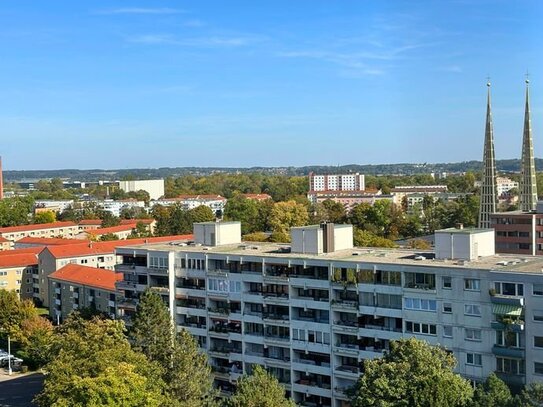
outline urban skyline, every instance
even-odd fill
[[[379,3],[344,2],[340,5],[323,2],[276,3],[257,7],[234,3],[230,8],[216,2],[175,4],[164,2],[145,2],[135,5],[94,1],[92,6],[58,1],[44,6],[25,1],[0,6],[1,39],[5,62],[0,69],[0,129],[11,140],[2,153],[5,169],[50,168],[120,168],[119,150],[129,156],[133,167],[189,166],[262,166],[362,164],[435,161],[448,162],[480,159],[483,147],[480,136],[483,130],[485,76],[492,76],[496,151],[496,159],[520,156],[524,100],[523,83],[525,71],[530,70],[535,157],[543,156],[543,146],[537,143],[543,92],[537,75],[543,62],[537,49],[543,5],[534,1],[516,5],[505,2],[451,2],[436,4],[428,1]],[[205,145],[207,154],[182,154]],[[65,153],[61,164],[52,152],[61,149]],[[152,148],[157,142],[169,148]],[[502,63],[505,54],[509,63]]]

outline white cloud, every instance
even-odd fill
[[[263,37],[251,36],[234,36],[230,37],[224,36],[210,36],[204,37],[182,38],[167,34],[146,34],[127,38],[128,42],[151,45],[172,45],[194,47],[238,47],[250,45],[254,43],[262,41]]]

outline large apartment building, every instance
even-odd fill
[[[494,255],[494,232],[490,229],[447,229],[436,233],[436,253],[394,249],[352,248],[352,229],[330,225],[293,229],[292,244],[240,243],[239,226],[216,223],[195,230],[195,242],[191,244],[168,245],[162,244],[118,248],[115,253],[123,259],[115,268],[125,276],[116,284],[122,298],[117,302],[121,318],[129,321],[141,292],[150,287],[162,295],[178,328],[190,331],[208,356],[215,375],[215,383],[227,396],[242,373],[250,373],[254,364],[262,365],[277,377],[297,403],[308,406],[348,406],[345,390],[354,384],[361,373],[363,360],[383,356],[391,340],[413,336],[446,347],[458,360],[457,372],[475,381],[482,381],[493,371],[514,387],[543,379],[543,260],[537,257]]]
[[[26,237],[39,237],[48,238],[52,237],[71,238],[75,236],[78,232],[78,226],[72,222],[52,222],[54,223],[36,224],[0,228],[0,236],[12,242],[15,242]]]

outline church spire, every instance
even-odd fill
[[[519,192],[520,200],[520,209],[524,212],[528,212],[536,209],[537,201],[537,191],[536,176],[533,143],[531,127],[531,123],[529,97],[529,80],[527,77],[526,82],[526,93],[525,112],[521,164],[521,175]]]
[[[488,82],[487,107],[485,134],[483,163],[483,177],[481,189],[481,198],[479,216],[479,228],[491,228],[490,218],[490,214],[497,212],[497,194],[496,171],[494,146],[493,127],[491,109],[490,82]]]

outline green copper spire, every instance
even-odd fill
[[[537,189],[533,142],[531,127],[530,107],[529,98],[529,81],[527,77],[526,82],[526,96],[525,109],[524,126],[522,147],[521,168],[520,191],[519,189],[520,203],[520,209],[525,212],[536,210],[537,200]]]
[[[490,214],[497,212],[497,200],[498,202],[497,192],[496,171],[494,146],[493,127],[491,109],[490,82],[488,82],[487,108],[484,146],[483,165],[484,169],[481,190],[481,198],[479,216],[479,228],[490,228]]]

